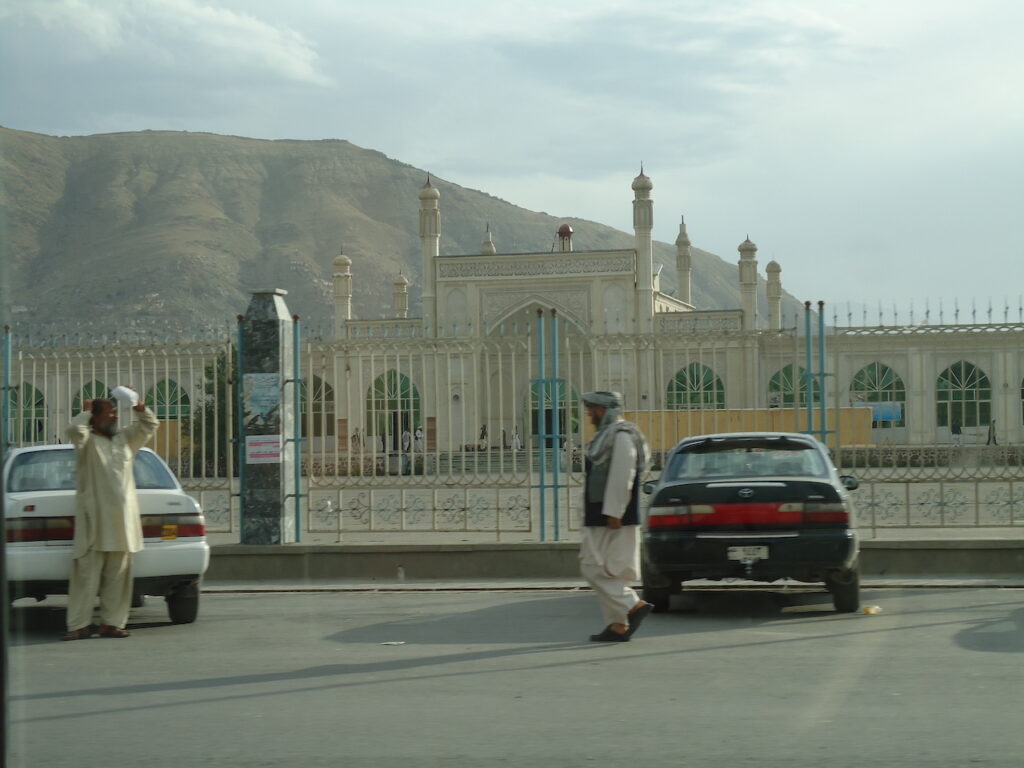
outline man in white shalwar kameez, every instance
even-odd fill
[[[96,632],[104,637],[126,637],[130,634],[125,630],[132,596],[132,554],[143,548],[142,528],[133,473],[134,455],[154,436],[158,423],[153,412],[140,402],[132,408],[138,415],[137,421],[119,431],[116,401],[98,399],[85,402],[86,411],[74,417],[65,434],[76,450],[77,483],[74,538],[68,600],[66,640],[86,639]],[[94,604],[99,593],[101,626],[92,625]]]
[[[639,577],[639,485],[649,460],[648,444],[637,427],[621,418],[622,396],[614,392],[591,392],[583,395],[583,401],[591,421],[598,430],[586,449],[585,507],[580,549],[581,573],[598,596],[606,627],[599,633],[591,636],[591,640],[602,642],[624,642],[629,640],[654,606],[643,601],[629,585]]]

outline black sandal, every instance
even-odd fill
[[[610,626],[605,628],[602,632],[590,636],[590,641],[603,642],[628,642],[630,638],[628,633],[621,633],[615,632]]]
[[[654,605],[649,603],[645,603],[627,615],[629,629],[626,634],[629,638],[638,630],[644,619],[653,611]]]

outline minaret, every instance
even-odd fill
[[[737,247],[740,254],[739,269],[739,279],[741,294],[741,306],[744,314],[743,319],[743,328],[748,331],[757,329],[757,263],[756,258],[757,246],[748,238]]]
[[[396,318],[404,319],[408,317],[409,300],[408,289],[410,282],[401,271],[394,282],[393,299],[393,310]]]
[[[483,255],[494,255],[497,253],[495,243],[494,245],[492,234],[488,223],[486,227],[485,237],[481,247],[480,253]]]
[[[781,301],[782,297],[781,266],[773,260],[766,265],[767,283],[766,290],[768,303],[769,329],[775,331],[781,330]]]
[[[347,321],[352,319],[352,286],[351,261],[339,248],[339,255],[334,258],[333,263],[334,304],[335,326],[335,338],[341,338],[345,336]]]
[[[678,298],[688,304],[692,304],[691,285],[692,272],[691,251],[691,243],[687,233],[684,219],[681,215],[678,237],[675,242],[677,251]]]
[[[642,333],[653,333],[653,244],[652,240],[653,220],[653,203],[649,196],[654,185],[645,174],[641,165],[640,173],[631,184],[635,194],[633,205],[633,222],[635,234],[635,247],[637,255],[637,332]]]
[[[419,194],[420,205],[419,214],[419,232],[421,247],[423,274],[423,285],[422,292],[424,332],[428,335],[436,335],[436,306],[435,261],[439,255],[440,225],[439,199],[441,193],[432,185],[429,175]]]

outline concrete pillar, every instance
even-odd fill
[[[241,500],[241,544],[277,544],[294,542],[296,538],[294,507],[296,444],[285,440],[295,437],[294,384],[290,383],[295,377],[293,357],[293,320],[284,301],[287,292],[281,289],[254,292],[242,322],[243,344],[242,376],[244,440],[244,485]]]

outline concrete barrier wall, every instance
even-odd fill
[[[241,581],[319,581],[361,579],[365,580],[516,579],[578,578],[578,543],[539,544],[392,545],[388,546],[303,545],[266,546],[224,545],[212,547],[211,565],[205,577],[208,582]],[[1024,541],[1002,540],[972,540],[968,541],[866,541],[861,544],[861,571],[863,576],[919,576],[1024,577]]]

